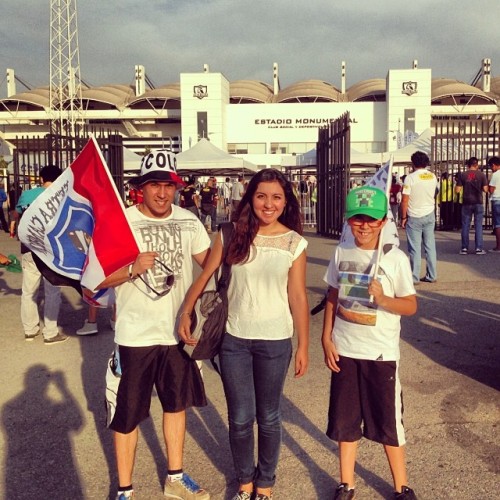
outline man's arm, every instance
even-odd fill
[[[210,248],[208,248],[208,249],[198,254],[194,255],[193,256],[194,260],[197,262],[200,267],[204,269],[207,262],[208,257],[210,253]]]
[[[10,260],[8,257],[1,253],[0,254],[0,264],[2,265],[6,265],[10,264],[11,261]]]
[[[455,188],[455,193],[459,194],[462,190],[463,188],[462,183],[463,185],[462,179],[460,174],[458,174],[456,183]]]
[[[403,228],[405,228],[407,219],[407,213],[409,201],[409,195],[405,194],[402,195],[401,208],[401,215],[402,213],[401,226]]]
[[[101,284],[96,287],[98,289],[112,288],[134,279],[154,266],[154,260],[159,255],[155,252],[144,252],[139,254],[134,262],[130,266],[125,266],[108,276]]]

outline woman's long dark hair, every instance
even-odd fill
[[[284,191],[286,203],[285,208],[278,221],[290,229],[302,235],[302,220],[298,201],[293,191],[292,183],[286,179],[284,175],[278,170],[271,168],[265,168],[252,177],[236,211],[233,218],[236,222],[235,228],[226,259],[229,264],[245,263],[249,256],[251,246],[259,228],[259,221],[253,210],[252,201],[258,186],[260,182],[267,182],[278,181]]]

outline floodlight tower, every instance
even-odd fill
[[[70,135],[74,137],[76,132],[75,125],[81,117],[82,103],[78,36],[76,0],[50,0],[50,89],[51,133],[59,135]]]

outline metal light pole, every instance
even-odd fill
[[[76,0],[50,0],[50,95],[51,127],[52,134],[57,135],[75,137],[75,125],[81,117],[82,103],[77,18]]]

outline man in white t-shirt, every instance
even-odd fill
[[[233,213],[235,212],[244,194],[244,180],[243,176],[239,176],[238,181],[233,184],[231,196]]]
[[[435,227],[435,199],[438,192],[438,182],[436,176],[426,168],[430,163],[427,154],[418,150],[410,157],[415,171],[406,176],[403,186],[401,208],[402,215],[401,226],[406,229],[408,250],[414,283],[424,282],[431,283],[437,281],[437,257],[434,231]],[[423,242],[426,261],[426,272],[424,277],[420,278],[421,258],[421,246]]]
[[[199,487],[183,470],[183,448],[186,424],[186,407],[206,405],[203,382],[197,363],[189,358],[178,344],[178,337],[175,330],[176,318],[185,295],[192,282],[192,257],[201,267],[207,258],[210,241],[203,226],[195,214],[173,204],[176,190],[184,184],[175,170],[176,156],[168,151],[161,150],[152,152],[143,158],[141,165],[141,175],[132,182],[143,190],[143,201],[127,209],[126,214],[141,251],[134,262],[112,274],[101,284],[100,288],[116,287],[117,318],[115,329],[116,352],[107,374],[108,425],[113,430],[119,485],[117,500],[124,500],[133,497],[132,474],[134,465],[139,423],[148,417],[153,386],[163,408],[163,430],[167,454],[168,470],[164,493],[166,498],[208,500],[211,496]]]
[[[494,156],[489,159],[488,163],[493,173],[489,182],[489,189],[491,205],[493,230],[496,238],[496,247],[490,250],[492,252],[500,252],[500,157]]]

